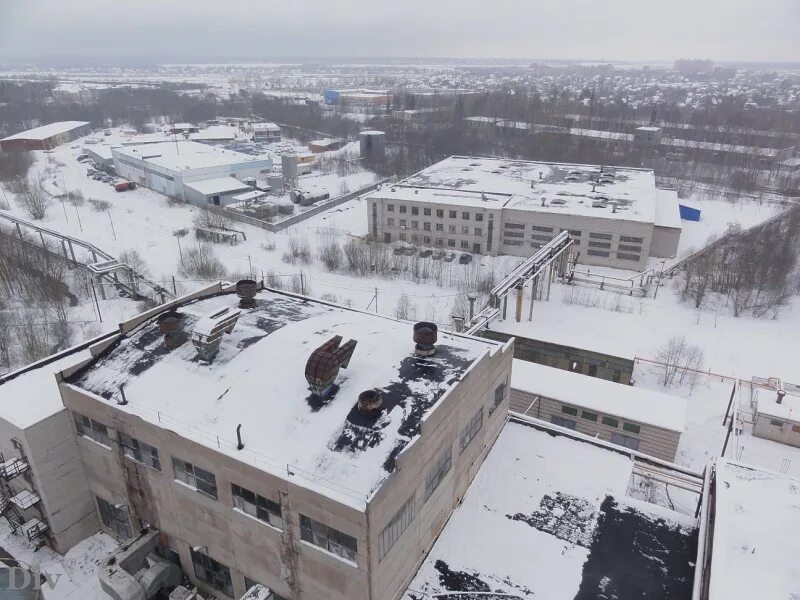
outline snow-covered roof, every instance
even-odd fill
[[[797,566],[797,558],[800,554],[800,481],[787,476],[719,459],[716,465],[716,472],[714,528],[710,577],[709,600],[749,600],[753,598],[792,600],[800,595],[800,571]]]
[[[373,197],[394,198],[410,201],[522,210],[552,214],[565,214],[633,221],[653,222],[655,217],[655,179],[653,170],[617,167],[602,167],[598,166],[527,161],[507,159],[452,156],[391,186],[386,186],[372,194]],[[595,182],[600,177],[603,183]]]
[[[237,195],[233,196],[232,199],[237,202],[245,202],[257,200],[267,196],[267,192],[260,190],[253,190]]]
[[[622,454],[565,436],[553,435],[512,420],[506,425],[466,493],[462,503],[455,510],[406,592],[404,600],[418,600],[449,592],[496,592],[479,595],[482,600],[573,600],[577,598],[614,598],[621,600],[648,598],[688,598],[691,594],[693,564],[696,559],[696,547],[689,542],[696,534],[695,519],[626,496],[634,462]],[[440,597],[452,599],[460,597],[455,594]]]
[[[787,421],[800,422],[800,394],[788,391],[779,404],[778,400],[777,390],[771,389],[758,389],[756,399],[757,411],[759,415],[763,415]]]
[[[656,189],[656,202],[655,225],[659,227],[682,229],[677,191],[664,189]]]
[[[251,126],[254,131],[260,130],[265,131],[279,132],[281,131],[280,127],[276,124],[272,122],[265,122],[263,123],[252,123]]]
[[[497,343],[440,331],[436,354],[428,359],[414,356],[411,323],[264,290],[257,294],[255,308],[243,309],[232,332],[223,336],[218,354],[208,363],[200,361],[191,342],[167,352],[154,318],[144,323],[69,381],[75,386],[107,400],[119,409],[139,416],[156,426],[169,428],[190,439],[281,477],[287,477],[287,465],[300,485],[306,485],[361,510],[367,498],[394,469],[395,456],[419,434],[420,423],[436,403],[481,356],[502,346]],[[331,400],[322,401],[311,393],[304,371],[311,352],[337,335],[358,341],[348,367],[340,371],[336,381],[339,388]],[[183,330],[189,335],[203,317],[227,307],[237,307],[239,299],[233,292],[190,302],[177,308],[183,315]],[[360,392],[377,388],[382,390],[384,411],[376,420],[353,410]],[[236,451],[236,426],[241,424],[245,450]],[[117,406],[116,399],[120,384],[124,385],[128,405]]]
[[[511,388],[546,397],[574,406],[677,432],[684,432],[686,425],[687,402],[684,398],[631,386],[518,359],[514,359],[512,369]]]
[[[43,140],[53,136],[71,131],[77,128],[89,125],[89,122],[77,121],[66,121],[62,122],[55,122],[28,130],[20,132],[4,138],[0,141],[8,141],[17,139],[36,140]]]
[[[188,182],[184,185],[204,195],[210,195],[228,193],[232,193],[249,190],[249,186],[235,178],[229,176]]]
[[[114,149],[114,153],[126,157],[142,160],[172,171],[182,171],[232,165],[255,162],[268,162],[268,159],[191,141],[179,141],[127,146]]]

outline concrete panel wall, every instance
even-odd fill
[[[762,414],[757,414],[755,422],[753,426],[753,435],[786,444],[800,447],[800,423],[791,421],[787,421]]]
[[[652,257],[669,258],[677,255],[680,238],[682,230],[678,228],[655,226],[653,231],[653,235],[650,253]]]

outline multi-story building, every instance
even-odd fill
[[[373,238],[387,243],[400,242],[479,254],[528,256],[563,230],[568,230],[580,254],[579,263],[644,271],[649,256],[668,257],[676,254],[681,231],[677,195],[674,191],[656,189],[653,170],[453,156],[393,185],[383,187],[368,196],[368,215],[370,232]]]
[[[257,141],[271,142],[280,141],[281,137],[281,129],[277,124],[270,122],[257,122],[249,125],[253,135],[253,139]]]
[[[506,421],[513,344],[436,331],[431,324],[413,324],[273,291],[258,290],[251,306],[241,307],[232,287],[219,284],[123,323],[114,341],[61,382],[61,396],[71,415],[86,481],[105,530],[125,538],[145,525],[160,530],[161,555],[174,557],[195,584],[221,598],[239,598],[256,582],[282,597],[391,600],[400,596],[465,491]]]

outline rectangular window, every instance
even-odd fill
[[[417,242],[419,238],[419,236],[415,234],[411,236],[412,243],[413,242]]]
[[[636,243],[640,244],[643,242],[643,238],[639,237],[625,236],[620,236],[620,242]]]
[[[400,219],[399,222],[399,226],[403,228],[405,228],[407,225],[407,220],[403,219]]]
[[[436,213],[437,218],[444,218],[444,210],[438,209],[437,208]]]
[[[391,243],[392,239],[392,234],[390,233],[384,233],[384,242],[387,243]]]
[[[228,567],[208,556],[192,549],[191,554],[195,575],[199,580],[228,596],[233,596],[233,589],[230,571]]]
[[[602,424],[613,428],[617,428],[619,424],[618,420],[610,417],[604,416],[602,419]]]
[[[400,233],[399,235],[399,239],[402,241],[406,241],[407,237],[407,234],[403,233]]]
[[[482,426],[483,410],[481,406],[470,420],[461,431],[459,443],[460,453],[464,451],[480,430]]]
[[[468,249],[469,247],[469,242],[466,240],[461,240],[460,243],[460,248],[463,249]]]
[[[624,422],[623,423],[623,430],[636,434],[640,434],[640,426],[635,424]]]
[[[93,420],[79,413],[73,413],[78,435],[91,439],[103,445],[110,447],[111,443],[108,433],[108,426]]]
[[[613,433],[611,437],[611,442],[618,445],[634,450],[638,450],[640,441],[639,439],[624,435],[620,433]]]
[[[452,234],[455,234],[456,232],[456,226],[454,225],[449,225],[448,228],[448,232]]]
[[[415,206],[411,208],[411,214],[414,215],[418,215],[419,213],[419,208]]]
[[[279,529],[283,529],[283,524],[281,508],[280,504],[252,492],[233,483],[232,488],[233,503],[234,507],[249,515],[274,527]]]
[[[483,214],[481,213],[475,213],[475,221],[476,221],[480,222],[483,221]]]
[[[388,218],[387,221],[387,225],[390,226],[394,226],[394,218]]]
[[[610,253],[605,251],[589,249],[587,252],[588,255],[602,257],[609,257]]]
[[[423,225],[423,230],[427,231],[431,231],[431,223],[429,222],[424,222]]]
[[[573,416],[577,416],[578,412],[577,408],[575,408],[570,406],[562,405],[561,410],[562,413],[567,414]]]
[[[444,242],[443,238],[436,238],[435,243],[440,246],[444,244]]]
[[[507,222],[503,224],[506,229],[520,229],[524,230],[525,228],[525,224],[515,223],[511,222]]]
[[[392,204],[387,204],[387,211],[390,212],[394,212],[394,205]]]
[[[581,418],[587,420],[594,422],[597,422],[598,416],[598,414],[596,413],[591,412],[587,411],[581,411]]]
[[[131,523],[129,512],[123,506],[115,505],[97,496],[96,497],[98,508],[102,523],[107,527],[117,532],[119,536],[125,539],[130,539],[133,535],[133,529]]]
[[[539,234],[531,234],[531,239],[537,240],[543,242],[549,242],[552,238],[553,237],[545,235]]]
[[[569,429],[575,430],[576,426],[576,421],[574,420],[565,418],[558,415],[551,415],[551,422],[556,425],[562,427]]]
[[[389,523],[379,535],[379,560],[382,560],[388,553],[413,520],[415,515],[415,499],[413,494],[404,504],[392,518]]]
[[[357,550],[357,541],[355,538],[310,518],[300,513],[300,523],[301,539],[354,563],[356,562]]]
[[[474,228],[474,235],[477,236],[482,236],[482,228]]]
[[[440,484],[452,467],[452,446],[448,445],[440,454],[437,458],[435,463],[426,476],[425,493],[425,501],[427,501]]]
[[[426,216],[431,216],[432,213],[430,208],[424,208],[423,211],[423,215]]]
[[[779,420],[770,420],[770,425],[777,427],[783,427],[784,424],[785,423]]]
[[[444,229],[444,225],[441,223],[436,223],[435,228],[436,231],[443,231]]]
[[[419,222],[417,221],[412,220],[411,223],[411,228],[414,229],[419,229]]]
[[[641,247],[639,246],[633,246],[629,245],[619,244],[618,246],[618,250],[621,251],[628,252],[641,253]]]
[[[589,237],[594,239],[611,240],[612,238],[612,234],[598,233],[590,232]]]
[[[137,461],[160,471],[161,467],[157,449],[124,433],[119,430],[118,435],[120,444],[125,455]]]
[[[490,416],[503,401],[506,395],[506,383],[502,382],[495,388],[492,400],[489,410],[489,414]]]
[[[454,239],[448,239],[447,245],[449,246],[447,247],[455,247],[456,245],[456,243]]]
[[[591,248],[599,248],[610,249],[612,243],[608,242],[603,242],[593,241],[590,240],[587,245]]]
[[[453,219],[457,218],[457,211],[451,210],[449,212],[449,218]]]
[[[621,253],[618,252],[616,255],[618,259],[638,262],[640,259],[640,255]]]
[[[172,461],[175,478],[193,488],[199,492],[216,500],[217,498],[217,490],[215,476],[211,473],[182,460],[173,457]]]
[[[553,228],[551,227],[538,226],[532,225],[531,228],[532,230],[537,231],[551,233],[553,232]]]
[[[468,212],[462,212],[462,220],[469,220],[470,218],[470,213]]]
[[[428,236],[424,236],[423,239],[423,243],[428,244],[432,243],[431,242],[431,238]]]
[[[579,230],[568,230],[569,235],[573,237],[580,237],[582,232]]]
[[[504,240],[503,243],[507,245],[514,246],[521,246],[523,245],[523,241],[519,240]]]
[[[504,237],[507,238],[522,238],[525,236],[524,232],[509,231],[505,231],[504,233]]]
[[[404,205],[400,205],[399,208],[399,212],[402,213],[406,213],[407,211],[407,207]]]
[[[463,226],[462,229],[462,234],[465,235],[469,235],[470,233],[470,228],[466,226]]]

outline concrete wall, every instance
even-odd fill
[[[800,446],[800,423],[795,421],[786,421],[782,419],[763,414],[757,413],[753,428],[753,435],[757,437],[761,437],[794,446]],[[781,426],[776,424],[781,422]]]
[[[512,388],[511,393],[510,410],[553,423],[553,416],[575,421],[575,431],[611,442],[612,434],[617,433],[639,440],[638,451],[667,461],[674,462],[680,437],[679,433],[645,424],[611,412],[599,412],[592,410],[588,411],[597,415],[597,419],[593,421],[582,416],[582,410],[580,406],[564,403],[556,399],[544,397]],[[610,417],[619,421],[617,428],[601,423],[604,416]],[[640,430],[638,434],[623,429],[623,422],[639,426]],[[578,414],[574,416],[562,412],[562,406],[577,408]]]
[[[675,228],[659,226],[654,227],[650,252],[651,256],[662,258],[670,258],[676,256],[682,231],[680,228]]]

